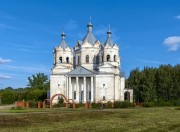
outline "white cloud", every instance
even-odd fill
[[[180,15],[176,15],[178,16],[175,16],[175,20],[176,19],[180,20]]]
[[[180,49],[180,36],[173,36],[169,37],[164,40],[164,44],[168,46],[170,51],[175,51],[179,49]]]
[[[0,73],[0,79],[11,79],[11,76],[1,75]]]
[[[155,60],[150,60],[138,59],[138,61],[145,63],[151,63],[156,64],[160,64],[160,62]]]
[[[11,62],[13,60],[8,59],[4,59],[0,58],[0,64],[7,63],[7,62]]]

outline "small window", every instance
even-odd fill
[[[59,63],[62,63],[62,57],[59,58]]]
[[[74,99],[76,99],[76,91],[74,91]]]
[[[89,100],[91,100],[91,91],[89,91]]]
[[[81,91],[81,102],[85,101],[84,100],[84,91]]]
[[[107,55],[107,61],[110,61],[110,55]]]
[[[103,96],[103,100],[105,100],[105,96]]]
[[[86,63],[89,63],[89,55],[86,55]]]
[[[69,57],[66,57],[66,63],[69,63]]]
[[[78,64],[80,64],[80,56],[78,56]]]
[[[99,64],[99,56],[96,56],[96,64]]]
[[[114,62],[116,62],[116,55],[114,55]]]

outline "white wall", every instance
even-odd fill
[[[66,79],[64,75],[51,75],[50,78],[50,98],[54,95],[60,93],[66,95],[66,89],[65,91],[66,87]],[[58,97],[56,96],[53,101],[53,103],[57,103],[58,99],[57,101]]]
[[[106,100],[113,101],[114,101],[115,97],[114,84],[114,75],[96,75],[96,90],[95,97],[95,101],[99,101],[103,99],[104,94],[105,94]],[[103,90],[105,87],[105,91]],[[105,84],[105,86],[102,85]]]

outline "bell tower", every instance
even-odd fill
[[[70,48],[65,40],[66,33],[65,35],[64,31],[61,35],[61,41],[58,47],[55,47],[53,52],[54,54],[54,66],[52,72],[52,74],[66,73],[72,70],[73,68],[73,52],[71,48]]]

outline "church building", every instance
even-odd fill
[[[87,33],[83,39],[78,41],[75,45],[73,49],[67,43],[65,38],[66,36],[64,32],[61,35],[61,41],[58,47],[55,47],[53,52],[54,54],[54,64],[52,69],[52,73],[50,76],[50,97],[56,94],[63,94],[66,98],[70,100],[69,102],[73,101],[77,103],[82,103],[102,102],[112,101],[110,102],[128,100],[133,101],[133,90],[125,88],[125,74],[121,71],[120,67],[121,63],[121,58],[119,54],[119,46],[115,43],[113,41],[111,37],[112,31],[111,33],[110,27],[107,32],[107,38],[103,44],[94,36],[93,31],[93,26],[90,21],[87,26]],[[53,103],[57,103],[59,97],[57,96],[53,99]]]

